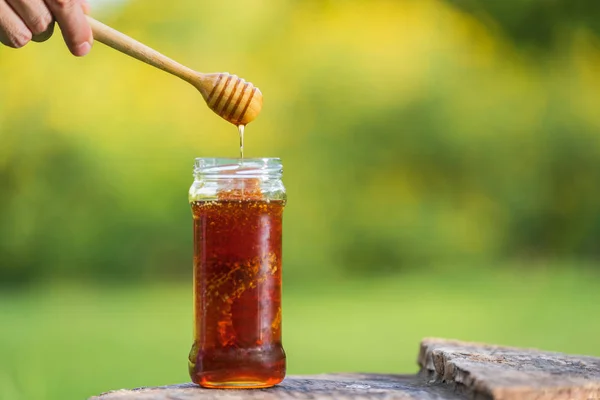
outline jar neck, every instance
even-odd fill
[[[279,180],[282,178],[283,170],[280,158],[254,158],[246,159],[224,158],[196,158],[194,169],[194,176],[196,180],[246,179],[255,178]]]

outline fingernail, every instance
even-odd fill
[[[91,48],[91,44],[88,42],[84,42],[76,47],[75,50],[74,54],[77,56],[84,56],[88,54],[90,52]]]

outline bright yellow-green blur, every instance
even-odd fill
[[[246,157],[282,157],[288,197],[284,233],[284,340],[291,374],[347,371],[413,373],[420,338],[432,335],[600,355],[600,268],[600,38],[582,22],[562,31],[552,44],[526,41],[507,15],[469,13],[444,0],[304,1],[130,1],[95,8],[93,16],[200,72],[230,72],[254,83],[264,94],[263,112],[245,131]],[[210,112],[197,90],[184,82],[96,43],[89,57],[71,57],[58,34],[52,40],[17,50],[0,47],[0,400],[84,398],[111,389],[187,381],[186,356],[191,344],[191,214],[187,200],[195,156],[238,156],[238,129]]]

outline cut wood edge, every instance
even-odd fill
[[[455,385],[457,392],[466,393],[470,398],[502,400],[570,400],[574,399],[593,400],[600,400],[600,358],[544,351],[532,348],[522,348],[431,337],[422,339],[417,362],[421,368],[419,374],[432,382]]]

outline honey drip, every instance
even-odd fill
[[[240,144],[240,157],[243,161],[244,155],[244,135],[245,125],[238,125],[239,136]]]

